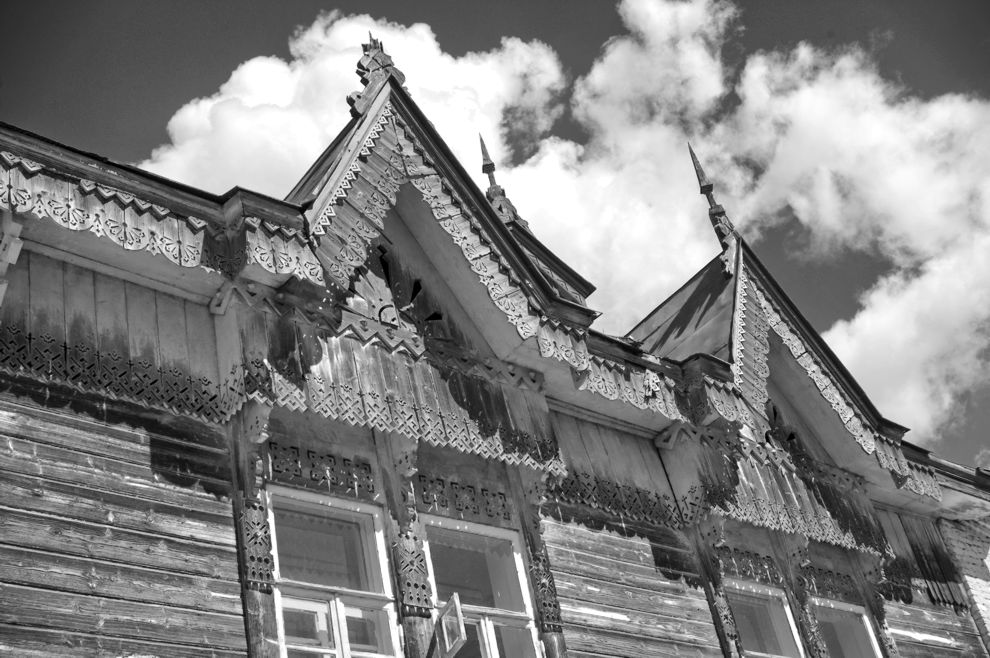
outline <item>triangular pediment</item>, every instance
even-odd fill
[[[803,428],[799,433],[809,454],[875,480],[878,473],[890,473],[886,483],[931,497],[941,496],[933,472],[907,460],[902,447],[902,436],[907,430],[883,417],[835,354],[801,314],[751,250],[743,242],[736,272],[736,293],[732,340],[732,368],[737,387],[752,409],[762,412],[760,419],[772,424],[774,415],[786,407],[784,415],[793,426]]]
[[[288,200],[306,207],[307,228],[313,250],[323,268],[328,291],[336,295],[351,289],[371,258],[382,249],[418,272],[426,291],[447,308],[443,317],[457,320],[461,335],[475,337],[466,348],[486,357],[510,361],[541,370],[548,368],[560,371],[558,381],[577,396],[588,390],[603,405],[615,404],[650,419],[657,411],[665,420],[680,417],[673,399],[673,380],[644,366],[630,367],[621,354],[595,354],[588,328],[598,314],[583,303],[593,287],[558,259],[518,220],[505,220],[497,204],[477,187],[394,75],[380,72],[378,79],[365,75],[366,89],[352,97],[354,119],[296,187]]]

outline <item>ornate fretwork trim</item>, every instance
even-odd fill
[[[81,179],[68,180],[55,174],[43,166],[7,152],[0,154],[0,208],[50,219],[60,226],[73,231],[88,231],[129,251],[142,250],[161,255],[180,267],[195,267],[201,264],[206,223],[196,218],[176,216],[166,209],[119,190]]]
[[[497,525],[511,525],[513,518],[511,506],[505,492],[495,485],[487,487],[478,486],[441,477],[436,477],[420,473],[414,482],[417,508],[421,512]]]
[[[572,470],[562,481],[552,483],[548,490],[549,497],[563,503],[587,507],[617,518],[621,520],[668,528],[679,528],[682,523],[673,501],[666,495],[600,478],[592,474]]]
[[[580,388],[613,400],[621,400],[643,409],[650,409],[670,418],[680,418],[674,395],[674,385],[667,377],[643,368],[623,365],[589,355],[584,334],[536,313],[520,282],[520,277],[496,249],[472,210],[445,181],[425,155],[425,150],[413,133],[402,121],[390,103],[386,103],[365,140],[362,149],[363,156],[351,163],[311,225],[330,284],[346,290],[355,272],[364,262],[371,244],[384,228],[385,213],[395,205],[399,186],[408,181],[419,191],[439,225],[460,249],[492,300],[523,339],[537,337],[542,356],[562,361],[570,365]]]
[[[114,351],[102,352],[90,346],[68,345],[47,334],[34,335],[8,323],[0,327],[0,372],[11,377],[25,377],[45,383],[54,383],[110,399],[120,400],[210,422],[226,422],[243,401],[236,392],[236,375],[221,385],[204,377],[196,377],[174,368],[162,367],[143,359],[131,359]]]
[[[69,388],[215,423],[225,422],[249,399],[299,411],[308,410],[353,424],[401,433],[410,437],[513,464],[561,474],[565,471],[552,435],[538,436],[503,423],[496,426],[486,414],[474,418],[453,398],[445,378],[462,377],[458,374],[441,374],[425,362],[397,360],[397,366],[406,365],[402,376],[412,383],[405,394],[391,390],[383,382],[340,372],[338,381],[309,372],[298,381],[291,381],[266,361],[258,360],[236,366],[222,384],[113,352],[102,352],[92,347],[64,344],[47,335],[35,336],[9,324],[0,327],[0,373]],[[495,385],[479,380],[473,382],[481,390]]]
[[[767,338],[768,324],[758,303],[749,296],[753,287],[745,267],[739,267],[736,279],[736,310],[733,331],[733,362],[731,366],[735,382],[743,397],[758,414],[762,414],[768,399],[767,389],[769,344]]]
[[[299,411],[307,410],[354,425],[369,426],[384,431],[394,431],[413,438],[422,438],[436,446],[449,446],[461,451],[504,462],[562,474],[565,470],[552,435],[536,436],[506,425],[491,426],[483,419],[474,419],[451,398],[447,385],[441,386],[425,381],[434,377],[427,367],[411,364],[405,376],[412,382],[416,397],[409,397],[390,390],[382,383],[372,378],[359,377],[338,381],[309,372],[299,381],[291,381],[263,360],[248,365],[245,375],[244,390],[246,395],[269,401],[275,405]]]
[[[268,444],[268,468],[271,480],[280,484],[310,488],[345,497],[374,500],[378,494],[378,489],[373,476],[370,462],[344,457],[328,452],[309,450],[302,450],[298,447],[271,440]]]
[[[809,593],[824,599],[838,600],[858,604],[863,604],[861,592],[853,576],[848,573],[839,572],[822,567],[809,564],[801,568],[800,573],[805,582]]]
[[[248,588],[268,593],[272,592],[273,576],[272,542],[266,507],[261,500],[244,499],[242,495],[240,503],[241,560],[242,584]]]
[[[430,617],[432,613],[432,595],[423,543],[410,529],[401,533],[393,545],[393,550],[397,571],[402,616]]]
[[[757,286],[751,285],[753,296],[766,318],[768,323],[810,378],[864,452],[874,455],[879,465],[894,474],[898,486],[903,486],[915,479],[898,442],[884,436],[872,428],[860,412],[856,410],[853,402],[845,396],[824,367],[807,349],[803,340],[774,305],[770,298]],[[942,496],[937,491],[937,483],[932,476],[922,483],[923,475],[912,484],[921,493],[938,499]]]
[[[674,425],[655,440],[659,448],[668,449],[682,442],[698,447],[701,483],[678,497],[686,523],[712,513],[785,533],[796,533],[816,541],[875,554],[883,554],[886,549],[886,540],[865,498],[853,492],[860,480],[843,472],[833,472],[823,465],[818,469],[809,460],[801,461],[772,441],[741,435],[739,425],[721,424],[699,427],[685,422]]]
[[[76,179],[9,152],[0,152],[0,208],[49,219],[64,228],[74,231],[87,231],[128,251],[142,251],[163,256],[175,265],[186,268],[199,266],[233,275],[246,263],[256,263],[271,274],[285,274],[320,285],[324,284],[323,268],[300,231],[249,216],[235,228],[222,232],[210,229],[205,221],[191,216],[181,216],[162,206],[146,201],[131,193],[85,179]],[[243,241],[235,237],[243,230],[245,234]]]
[[[301,232],[265,222],[255,217],[245,218],[247,264],[255,263],[272,274],[288,274],[300,280],[306,280],[320,286],[325,286],[323,267],[305,240]]]
[[[555,582],[546,545],[540,541],[539,547],[530,549],[530,581],[535,591],[541,632],[546,633],[563,633],[561,613]]]
[[[937,476],[932,468],[908,462],[908,466],[909,470],[908,475],[904,480],[902,486],[919,495],[924,495],[940,501],[942,500],[942,491]]]
[[[719,547],[717,553],[722,575],[743,580],[756,582],[775,587],[782,586],[783,577],[777,567],[775,560],[770,556],[731,547]]]

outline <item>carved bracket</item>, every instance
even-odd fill
[[[11,213],[4,211],[0,223],[0,304],[1,306],[9,283],[5,278],[8,267],[17,262],[24,241],[19,238],[22,228],[21,224],[15,221]]]

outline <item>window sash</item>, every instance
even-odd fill
[[[520,536],[517,531],[469,522],[422,514],[421,518],[427,527],[424,549],[432,592],[432,601],[436,612],[445,602],[438,600],[436,574],[434,569],[429,537],[429,526],[482,537],[508,541],[511,547],[511,566],[517,580],[522,604],[522,610],[512,610],[461,603],[466,625],[476,625],[479,631],[479,641],[484,655],[491,657],[515,658],[511,656],[499,656],[496,641],[496,627],[527,631],[529,636],[528,648],[531,643],[533,655],[539,656],[535,623],[533,617],[533,610],[521,548]]]
[[[805,658],[802,641],[788,600],[785,591],[780,588],[767,586],[762,584],[734,579],[726,579],[724,583],[730,609],[732,608],[732,594],[737,593],[740,597],[751,598],[764,601],[769,605],[776,603],[780,605],[784,614],[785,628],[779,629],[788,633],[788,638],[782,638],[778,635],[774,635],[778,639],[789,639],[797,649],[797,658]],[[756,658],[779,658],[780,654],[765,653],[751,649],[746,649],[744,645],[744,655]]]
[[[285,657],[289,649],[318,656],[331,656],[335,658],[371,658],[396,656],[400,649],[397,618],[391,585],[381,509],[376,506],[355,501],[337,499],[315,492],[303,491],[270,485],[267,492],[269,523],[271,528],[275,601],[277,612],[277,623],[281,656]],[[365,530],[363,543],[365,563],[369,579],[369,587],[374,587],[377,591],[356,590],[282,578],[279,570],[278,547],[278,527],[275,516],[275,500],[280,500],[291,510],[319,509],[349,520],[358,520]],[[292,644],[286,637],[283,615],[285,609],[310,609],[321,606],[326,612],[328,630],[332,630],[334,648]],[[380,613],[390,653],[383,653],[352,648],[348,636],[347,621],[347,610]]]
[[[811,601],[815,608],[817,614],[819,610],[833,610],[850,615],[848,621],[854,622],[854,627],[862,632],[862,639],[865,639],[874,656],[881,656],[880,647],[865,607],[840,601],[811,597]],[[862,642],[858,642],[857,650],[864,649]]]

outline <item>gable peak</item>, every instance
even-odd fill
[[[356,71],[361,81],[365,86],[363,90],[350,94],[347,99],[353,116],[359,116],[365,113],[379,90],[385,85],[390,78],[395,80],[398,85],[402,86],[405,81],[405,75],[396,67],[392,58],[386,53],[382,42],[369,32],[369,42],[362,45],[363,54],[357,63]]]

